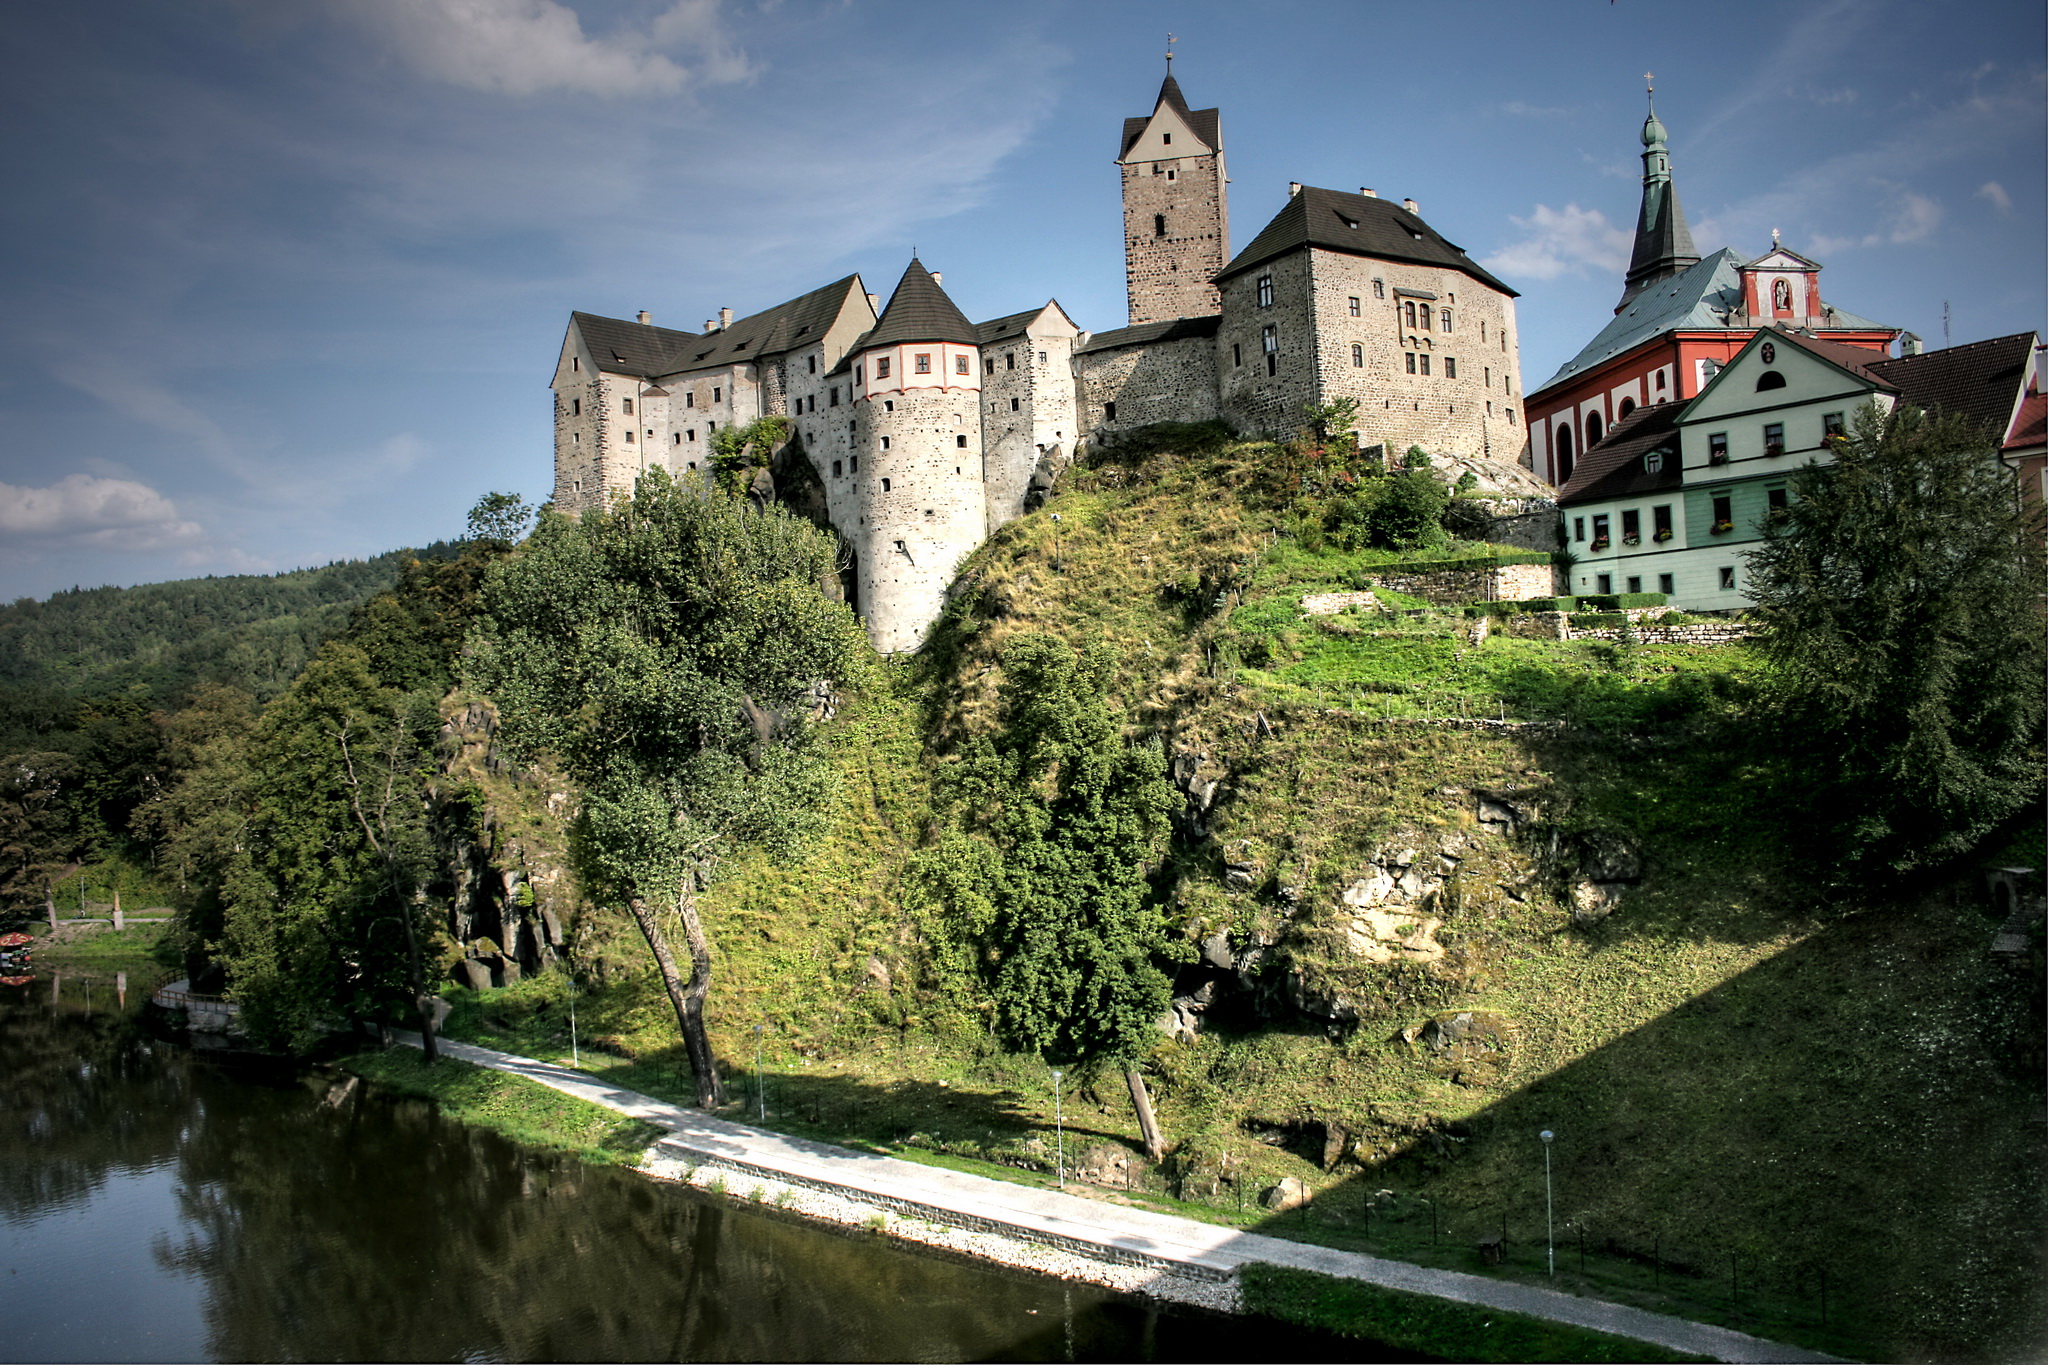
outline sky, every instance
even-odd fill
[[[1638,205],[1645,72],[1670,135],[1675,179],[1699,249],[1761,254],[1772,233],[1821,263],[1827,300],[1943,345],[2044,327],[2044,25],[2040,2],[1543,0],[1156,3],[1092,0],[74,0],[10,6],[0,43],[0,602],[80,586],[279,571],[460,535],[468,506],[489,489],[545,500],[552,486],[550,375],[572,309],[695,329],[725,305],[744,316],[855,270],[885,294],[914,249],[973,319],[1058,300],[1084,329],[1124,324],[1117,141],[1122,119],[1152,111],[1169,31],[1188,101],[1221,107],[1235,248],[1285,205],[1288,181],[1416,199],[1429,223],[1518,290],[1523,371],[1533,389],[1612,316]]]

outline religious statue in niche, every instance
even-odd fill
[[[1787,280],[1780,278],[1774,281],[1772,289],[1774,309],[1781,311],[1790,311],[1792,303],[1791,287]]]

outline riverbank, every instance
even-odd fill
[[[994,1261],[1177,1301],[1244,1312],[1247,1267],[1273,1267],[1250,1276],[1265,1303],[1293,1309],[1292,1319],[1335,1328],[1344,1308],[1319,1291],[1318,1277],[1366,1288],[1384,1306],[1387,1294],[1428,1298],[1442,1310],[1437,1315],[1384,1312],[1385,1322],[1410,1321],[1422,1339],[1387,1344],[1475,1358],[1472,1341],[1490,1342],[1493,1323],[1517,1338],[1483,1354],[1492,1359],[1814,1361],[1832,1358],[1721,1328],[1525,1285],[1271,1238],[1161,1213],[911,1163],[747,1127],[613,1086],[585,1072],[444,1040],[447,1055],[666,1129],[640,1163],[647,1174],[779,1204],[827,1221],[846,1222]],[[1381,1322],[1350,1329],[1388,1341]],[[1537,1333],[1504,1314],[1517,1315],[1541,1326]]]

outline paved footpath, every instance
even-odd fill
[[[1148,1266],[1189,1278],[1224,1281],[1253,1261],[1284,1266],[1551,1320],[1657,1344],[1669,1349],[1732,1362],[1824,1362],[1839,1359],[1730,1330],[1546,1289],[1269,1237],[1166,1214],[904,1161],[748,1127],[614,1086],[593,1074],[441,1038],[443,1052],[475,1065],[512,1074],[669,1130],[654,1148],[661,1155],[838,1194],[924,1220],[1043,1243],[1105,1262]],[[399,1033],[397,1037],[418,1047],[418,1035]]]

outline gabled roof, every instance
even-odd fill
[[[710,333],[693,333],[579,312],[572,313],[571,324],[580,334],[599,368],[646,378],[780,354],[821,341],[851,293],[859,291],[859,276],[851,275]]]
[[[1817,271],[1822,268],[1820,264],[1774,241],[1773,247],[1762,255],[1750,261],[1744,263],[1743,269],[1754,269],[1761,268],[1775,256],[1786,256],[1796,263],[1796,267],[1779,267],[1783,268],[1802,268]]]
[[[1221,314],[1154,322],[1127,327],[1093,335],[1079,353],[1083,354],[1149,343],[1215,336],[1220,328]]]
[[[2004,443],[2006,450],[2023,450],[2048,446],[2048,394],[2036,393],[2026,398],[2022,403],[2011,430]]]
[[[857,343],[861,350],[910,342],[955,342],[972,345],[980,345],[977,331],[924,266],[913,257],[875,327]]]
[[[1681,487],[1683,476],[1677,427],[1687,403],[1668,402],[1637,410],[1615,424],[1601,442],[1585,452],[1556,498],[1559,506],[1647,494]],[[1657,470],[1648,469],[1645,457],[1660,451],[1664,453]]]
[[[1904,401],[1931,411],[1958,413],[1992,430],[2003,443],[2017,415],[2024,395],[2029,360],[2036,342],[2035,333],[2025,332],[1911,356],[1878,360],[1870,367],[1897,387]]]
[[[1896,391],[1897,387],[1878,367],[1884,357],[1868,349],[1846,345],[1811,336],[1782,323],[1770,329],[1775,337],[1788,341],[1844,370],[1883,389]]]
[[[1221,150],[1219,108],[1196,111],[1190,110],[1174,77],[1168,73],[1163,83],[1152,114],[1124,120],[1123,135],[1117,159],[1123,158],[1151,122],[1161,104],[1169,105],[1210,150]]]
[[[1030,324],[1049,309],[1056,311],[1072,325],[1072,321],[1055,299],[1039,307],[977,324],[976,330],[980,345],[986,345],[1012,337],[1025,335]]]
[[[1218,283],[1289,252],[1311,246],[1363,256],[1454,268],[1512,297],[1516,292],[1487,272],[1400,203],[1375,197],[1303,186],[1235,259],[1213,278]]]

